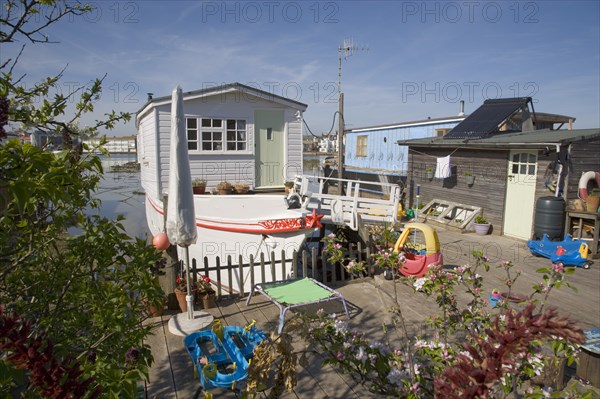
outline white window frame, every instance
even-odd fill
[[[248,121],[242,118],[188,116],[186,119],[186,130],[188,145],[188,151],[209,154],[249,154]],[[196,120],[196,127],[190,127],[190,120]],[[194,134],[196,139],[191,141]],[[231,129],[231,122],[235,123]],[[236,148],[232,149],[232,144]]]

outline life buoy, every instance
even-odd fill
[[[578,188],[578,192],[579,196],[582,200],[586,200],[588,194],[587,185],[590,180],[595,179],[596,184],[600,189],[600,173],[593,171],[583,172],[579,181]]]

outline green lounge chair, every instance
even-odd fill
[[[306,277],[301,279],[296,279],[266,283],[255,284],[252,288],[246,302],[248,306],[255,290],[268,298],[272,302],[279,307],[280,313],[278,332],[280,334],[283,328],[287,311],[293,308],[334,300],[338,300],[342,302],[347,317],[350,318],[346,302],[343,296],[338,292],[311,278]]]

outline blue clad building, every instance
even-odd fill
[[[461,121],[465,119],[464,115],[390,124],[350,129],[345,131],[344,178],[368,181],[376,181],[396,183],[405,179],[408,168],[408,147],[395,144],[400,140],[443,136]]]

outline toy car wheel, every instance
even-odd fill
[[[385,271],[384,269],[383,275],[384,279],[388,280],[392,280],[393,278],[393,274],[391,270],[387,269]]]
[[[591,263],[590,262],[586,262],[581,266],[585,269],[589,269],[591,267]]]

